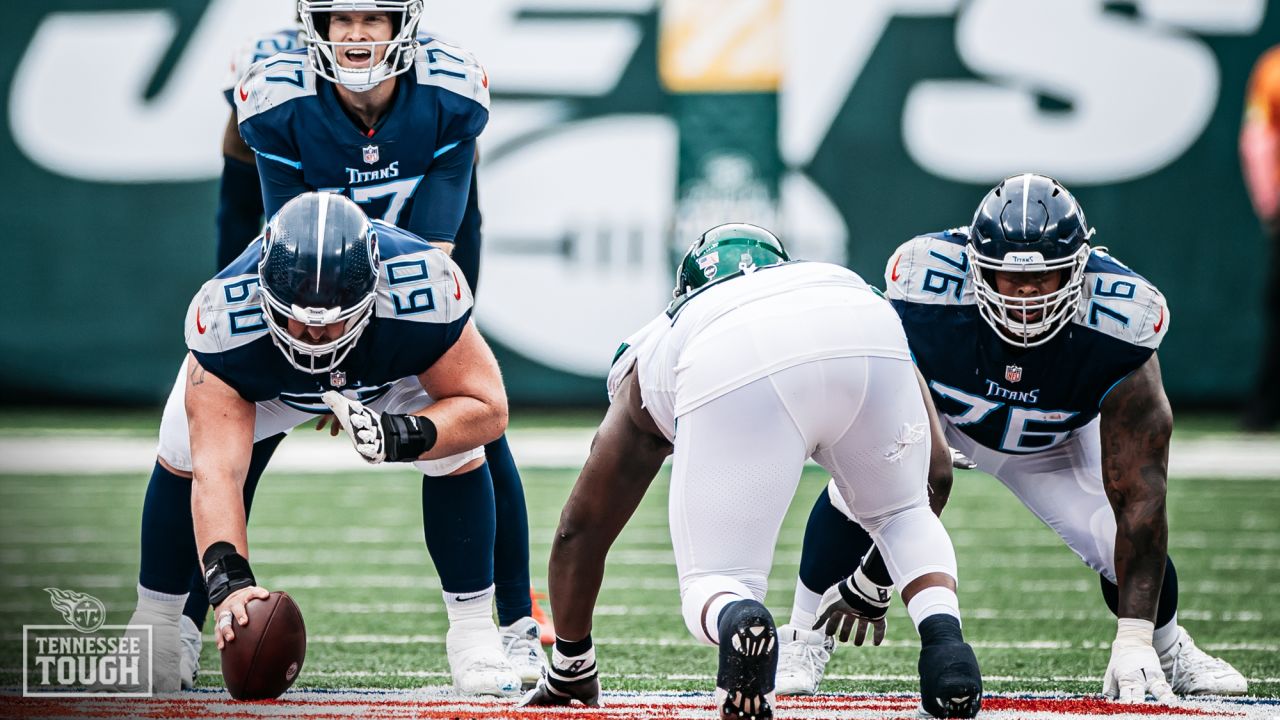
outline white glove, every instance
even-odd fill
[[[326,391],[321,398],[332,411],[337,420],[350,437],[357,452],[369,463],[376,464],[383,462],[386,458],[386,445],[380,415],[376,412],[366,408],[358,401],[349,399],[335,391]]]
[[[1149,621],[1131,618],[1120,618],[1109,664],[1104,679],[1103,695],[1123,703],[1142,703],[1149,693],[1159,703],[1175,702],[1176,698],[1167,682],[1158,657],[1152,643],[1154,624]]]
[[[972,460],[959,451],[953,448],[949,448],[951,453],[953,468],[958,469],[964,469],[968,470],[977,468],[977,463]]]

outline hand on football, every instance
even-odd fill
[[[386,445],[380,415],[376,412],[366,408],[358,401],[349,399],[335,391],[326,391],[321,398],[332,411],[337,421],[350,437],[356,450],[368,463],[375,464],[383,462],[386,458]]]
[[[838,635],[840,642],[849,642],[852,632],[854,644],[860,646],[865,642],[868,629],[872,629],[872,644],[878,646],[883,642],[887,626],[885,618],[892,594],[893,587],[879,586],[868,579],[860,566],[851,576],[829,588],[821,598],[814,630],[822,629],[828,637]]]
[[[258,586],[250,586],[234,591],[219,605],[213,610],[216,619],[215,634],[218,649],[222,650],[226,643],[234,641],[235,637],[234,628],[246,626],[249,620],[245,606],[252,599],[267,599],[270,594],[268,590]]]
[[[1116,639],[1113,644],[1111,658],[1105,674],[1103,693],[1108,697],[1123,703],[1142,703],[1149,694],[1159,703],[1167,703],[1177,700],[1166,680],[1159,658],[1152,644],[1153,623],[1121,617]]]

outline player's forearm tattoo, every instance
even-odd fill
[[[195,386],[200,385],[204,383],[206,378],[206,371],[202,366],[197,363],[192,368],[189,373],[190,385]]]
[[[1101,432],[1104,487],[1116,515],[1117,526],[1115,560],[1120,596],[1120,616],[1154,620],[1166,562],[1167,543],[1166,490],[1168,443],[1172,428],[1172,415],[1161,384],[1158,365],[1154,356],[1146,364],[1118,386],[1103,403]]]

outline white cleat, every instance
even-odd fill
[[[1244,695],[1247,691],[1247,682],[1241,673],[1224,660],[1209,655],[1197,647],[1185,629],[1178,626],[1178,640],[1168,652],[1160,655],[1161,666],[1172,689],[1177,695]]]
[[[547,668],[547,659],[540,642],[540,625],[531,617],[525,617],[500,630],[502,648],[512,668],[520,679],[523,689],[528,690],[533,688],[542,677]]]
[[[149,608],[147,599],[140,599],[138,607],[130,619],[128,624],[132,626],[151,626],[152,658],[152,692],[157,694],[178,692],[182,689],[181,668],[181,657],[182,653],[178,617],[182,607],[178,605],[175,616]]]
[[[180,672],[180,680],[182,689],[187,690],[195,688],[200,668],[200,661],[202,642],[202,635],[200,630],[189,617],[183,615],[179,620],[179,632],[181,647]]]
[[[521,680],[502,650],[498,631],[492,620],[463,620],[451,625],[446,637],[447,655],[455,688],[463,694],[505,697],[517,695],[521,689]]]
[[[834,638],[826,635],[820,631],[805,630],[788,624],[778,628],[780,653],[774,690],[777,696],[794,695],[815,695],[823,678],[834,647]]]

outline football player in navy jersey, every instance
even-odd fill
[[[1151,283],[1089,242],[1094,232],[1075,198],[1055,179],[1026,173],[1006,179],[987,194],[969,227],[920,236],[899,247],[886,266],[887,295],[903,320],[912,352],[928,384],[950,445],[1003,483],[1100,577],[1103,597],[1119,621],[1103,692],[1122,701],[1167,700],[1176,695],[1245,693],[1246,681],[1232,666],[1199,650],[1177,620],[1177,574],[1167,554],[1166,481],[1172,414],[1162,386],[1156,351],[1170,324],[1167,301]],[[849,568],[849,547],[871,547],[866,533],[853,522],[836,492],[820,495],[809,519],[791,623],[779,631],[784,641],[778,676],[778,693],[816,693],[833,644],[812,627],[825,591],[842,586],[871,622],[883,622],[890,582],[867,567]]]
[[[405,228],[450,253],[473,291],[479,282],[480,220],[475,174],[476,138],[488,118],[488,78],[473,57],[461,48],[417,32],[422,13],[422,0],[378,0],[343,2],[305,0],[299,3],[300,31],[284,30],[257,40],[239,58],[250,65],[227,95],[236,106],[237,127],[228,129],[224,142],[225,165],[219,221],[219,261],[234,257],[264,209],[268,216],[301,191],[326,190],[347,194],[371,215]],[[551,642],[551,630],[544,616],[540,628],[530,588],[528,527],[524,490],[505,435],[486,447],[493,480],[499,530],[495,551],[496,604],[508,655],[527,685],[537,680],[546,661],[537,641]],[[197,669],[201,627],[206,611],[195,582],[184,633],[184,662]],[[254,450],[254,463],[264,464],[283,437],[263,439]],[[249,182],[256,196],[247,197]]]
[[[333,193],[305,193],[284,206],[245,253],[201,288],[188,310],[185,329],[189,353],[165,408],[157,459],[144,501],[138,607],[130,623],[153,627],[153,689],[162,693],[181,688],[179,623],[187,598],[193,562],[201,563],[208,600],[214,607],[219,648],[246,623],[245,602],[266,595],[249,565],[245,528],[250,507],[243,488],[256,483],[265,463],[253,460],[254,443],[331,412],[346,426],[359,453],[370,462],[413,462],[423,473],[423,507],[448,510],[425,514],[424,538],[441,580],[449,623],[446,647],[455,686],[465,693],[507,695],[518,692],[523,682],[508,661],[492,612],[495,524],[493,485],[482,446],[503,434],[507,417],[506,399],[496,361],[471,321],[472,297],[456,266],[444,252],[412,234],[366,217],[353,201]]]

